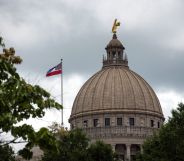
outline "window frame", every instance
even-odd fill
[[[150,122],[150,126],[153,127],[154,127],[154,120],[151,119]]]
[[[157,127],[160,128],[160,122],[158,120],[157,125]]]
[[[135,126],[135,118],[134,117],[130,117],[129,120],[129,126]],[[132,123],[133,123],[133,124],[132,125]]]
[[[122,117],[117,117],[117,119],[116,119],[116,124],[117,124],[117,126],[122,126],[123,125],[123,120]],[[119,120],[119,121],[118,121]],[[120,120],[121,120],[121,121]],[[119,121],[120,121],[120,122]],[[120,124],[119,124],[120,123]]]
[[[105,120],[105,127],[109,127],[111,125],[110,121],[110,117],[106,117]]]
[[[98,127],[98,123],[99,119],[93,119],[93,127]]]
[[[87,128],[88,126],[88,120],[83,120],[83,127]]]

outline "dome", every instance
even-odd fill
[[[121,42],[118,40],[116,34],[113,34],[113,38],[112,39],[108,44],[106,48],[106,50],[110,48],[118,48],[125,49]]]
[[[69,121],[71,128],[81,128],[92,141],[98,140],[102,140],[106,143],[112,145],[114,151],[116,151],[120,159],[125,160],[134,160],[135,156],[141,149],[141,147],[147,137],[152,136],[160,128],[163,123],[164,119],[161,107],[158,99],[155,93],[149,84],[139,75],[130,69],[128,65],[128,59],[122,44],[117,38],[116,34],[114,33],[112,38],[106,47],[106,56],[103,56],[103,68],[87,80],[78,93],[73,104],[72,110]],[[114,23],[116,24],[116,19]]]
[[[152,88],[150,86],[143,78],[136,73],[127,68],[123,66],[109,66],[111,67],[106,67],[101,70],[92,76],[83,86],[77,95],[72,108],[71,119],[75,117],[83,115],[87,115],[91,113],[111,113],[115,112],[115,113],[119,112],[128,113],[141,113],[148,114],[162,118],[163,116],[161,107],[158,99]]]

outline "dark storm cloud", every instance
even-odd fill
[[[184,67],[183,60],[184,60],[184,56],[183,51],[177,51],[162,47],[156,44],[157,40],[153,38],[153,36],[152,35],[150,39],[143,39],[145,38],[144,37],[138,34],[139,35],[133,35],[144,38],[137,41],[135,39],[129,40],[131,38],[130,34],[128,39],[127,37],[128,44],[127,45],[127,53],[129,56],[129,62],[130,68],[138,73],[157,89],[164,88],[169,88],[177,90],[182,90],[184,89],[183,85],[184,79],[183,71]],[[132,40],[134,40],[133,44]]]
[[[8,45],[12,45],[16,48],[17,52],[24,59],[24,63],[18,69],[28,73],[35,72],[42,75],[51,67],[59,62],[61,57],[64,59],[64,70],[65,74],[76,73],[89,75],[101,69],[102,63],[102,55],[105,54],[105,47],[110,40],[112,36],[110,32],[111,24],[111,18],[117,16],[117,12],[113,17],[113,9],[110,15],[106,8],[102,8],[108,4],[104,0],[104,6],[96,1],[91,5],[82,3],[85,1],[61,1],[57,0],[51,1],[28,1],[18,0],[20,1],[0,0],[0,12],[1,34],[5,36],[6,41]],[[170,88],[176,90],[184,90],[183,84],[184,80],[183,72],[184,48],[181,44],[181,41],[177,42],[177,36],[182,35],[180,40],[184,40],[183,19],[184,12],[182,8],[184,5],[183,1],[177,1],[175,9],[171,8],[175,1],[167,1],[161,0],[162,4],[156,8],[147,7],[142,0],[142,10],[139,17],[135,18],[131,18],[131,14],[137,15],[138,10],[127,11],[127,25],[125,19],[125,27],[120,29],[118,35],[119,39],[123,41],[128,55],[130,68],[137,72],[142,76],[152,85],[156,88]],[[122,16],[126,16],[126,8],[122,6],[122,10],[116,11],[119,13],[123,12]],[[144,15],[152,13],[154,15],[147,19]],[[162,7],[167,9],[162,11]],[[152,10],[148,13],[147,9]],[[115,4],[119,10],[118,4]],[[101,22],[104,19],[108,21]],[[95,8],[98,8],[97,13]],[[114,6],[109,7],[116,8]]]

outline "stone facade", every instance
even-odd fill
[[[148,83],[140,76],[136,73],[129,69],[127,56],[124,52],[125,48],[117,38],[116,34],[114,34],[112,40],[108,44],[106,48],[107,56],[103,58],[103,65],[102,69],[91,77],[82,87],[78,93],[74,102],[71,115],[69,121],[72,128],[82,128],[91,139],[93,141],[98,140],[102,140],[109,144],[111,144],[113,148],[118,154],[122,160],[133,160],[137,152],[141,150],[141,146],[146,138],[154,134],[153,132],[157,131],[163,123],[164,119],[161,107],[158,99],[155,93]]]

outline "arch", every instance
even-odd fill
[[[129,157],[131,157],[131,161],[135,161],[135,157],[137,153],[141,151],[141,148],[139,144],[132,144],[130,148],[130,152],[131,156]]]
[[[126,152],[126,145],[124,144],[116,144],[115,147],[115,151],[118,155],[119,159],[124,161],[125,160]]]

